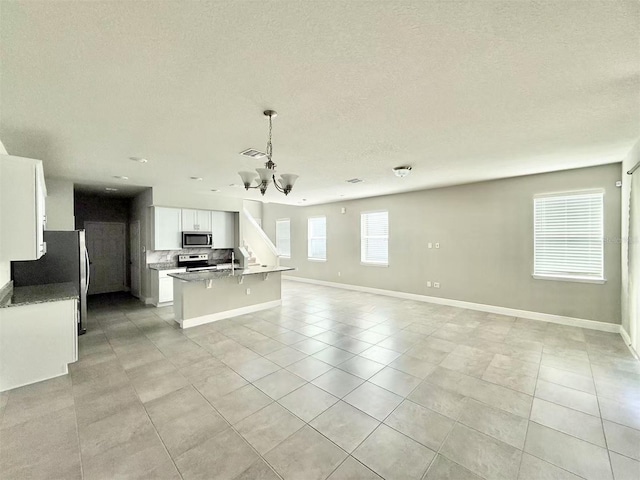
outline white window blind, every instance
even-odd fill
[[[281,219],[276,221],[276,244],[277,250],[279,255],[289,258],[291,255],[291,248],[290,225],[290,219]]]
[[[540,276],[589,280],[603,280],[603,192],[540,196],[534,197],[534,276]]]
[[[361,213],[361,262],[382,265],[388,265],[388,237],[389,233],[388,222],[388,211]]]
[[[314,260],[326,260],[326,217],[322,216],[323,217],[312,217],[308,219],[308,258]]]

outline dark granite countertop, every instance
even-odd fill
[[[206,281],[230,277],[233,276],[239,276],[274,273],[278,273],[295,270],[294,267],[257,266],[256,266],[242,269],[238,268],[233,270],[229,269],[225,270],[212,270],[195,272],[175,273],[171,273],[169,276],[183,281],[192,282]]]
[[[0,308],[19,306],[41,303],[67,300],[79,298],[78,292],[74,283],[69,282],[67,283],[59,283],[18,287],[14,287],[11,294],[0,300]]]

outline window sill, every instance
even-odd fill
[[[326,259],[309,258],[308,257],[308,261],[315,262],[326,262]]]
[[[388,263],[381,263],[369,262],[365,262],[361,261],[360,264],[364,266],[383,267],[385,268],[390,266],[389,265]]]
[[[282,255],[278,255],[279,258],[282,259],[291,259],[291,256]]]
[[[533,274],[532,277],[539,280],[546,280],[567,282],[584,283],[601,284],[605,284],[607,280],[603,278],[601,279],[582,277],[559,276],[547,275],[541,275]]]

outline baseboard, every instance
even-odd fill
[[[597,321],[537,312],[527,311],[497,306],[481,304],[445,298],[428,296],[403,292],[332,282],[318,280],[301,277],[282,275],[282,279],[331,287],[376,294],[455,307],[534,320],[613,333],[620,333],[621,325]]]
[[[145,305],[153,305],[153,298],[149,297],[145,297],[144,300],[143,299]]]
[[[51,376],[44,377],[36,380],[31,380],[27,382],[13,385],[8,387],[4,386],[0,386],[0,392],[3,392],[30,385],[62,376],[69,374],[68,373],[68,364],[66,364],[63,372],[58,373],[58,374]],[[69,362],[72,363],[74,362]]]
[[[281,299],[248,306],[217,313],[201,316],[183,320],[176,320],[183,329],[205,324],[229,318],[247,314],[280,306],[282,303]]]
[[[636,359],[640,359],[640,357],[633,347],[632,342],[630,336],[626,330],[621,326],[620,327],[620,333],[624,341],[631,353]]]

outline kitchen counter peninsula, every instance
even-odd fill
[[[183,328],[190,327],[275,307],[281,305],[281,273],[296,269],[292,267],[266,266],[251,267],[221,270],[211,270],[168,274],[173,278],[175,320]]]

